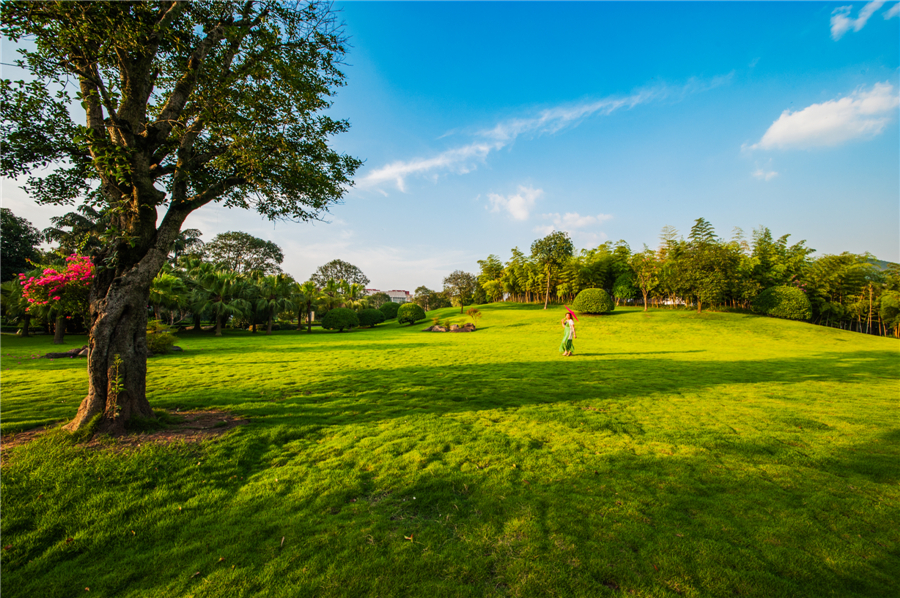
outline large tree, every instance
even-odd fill
[[[93,191],[110,215],[102,247],[92,256],[98,270],[90,293],[89,389],[68,429],[77,431],[99,416],[97,431],[118,433],[132,416],[154,417],[146,396],[146,308],[150,285],[168,255],[188,215],[211,202],[254,210],[270,219],[312,220],[342,198],[360,161],[330,149],[329,138],[348,129],[348,123],[323,114],[335,89],[345,81],[338,67],[346,49],[340,26],[328,4],[245,0],[201,0],[193,2],[58,2],[8,1],[1,4],[2,34],[13,42],[28,38],[31,50],[22,46],[17,64],[32,74],[29,82],[2,81],[0,103],[4,148],[1,174],[13,178],[27,176],[26,190],[37,203],[72,203]],[[80,105],[85,119],[79,126],[70,117]]]
[[[203,246],[203,253],[205,258],[227,270],[242,274],[257,272],[267,275],[281,273],[280,265],[284,259],[283,252],[277,244],[253,236],[245,232],[234,231],[216,235],[212,241]]]
[[[41,236],[39,232],[28,220],[14,215],[12,211],[6,208],[0,208],[0,271],[1,269],[0,280],[5,281],[13,279],[19,274],[34,267],[28,262],[38,260],[40,256],[36,248],[40,244]]]
[[[366,287],[370,281],[358,267],[343,261],[339,259],[335,259],[319,267],[311,277],[311,280],[321,287],[325,287],[329,280],[340,281],[344,281],[348,283],[354,283]]]
[[[545,237],[533,242],[531,247],[532,259],[540,266],[546,277],[546,283],[544,309],[547,309],[549,299],[550,283],[552,274],[560,269],[573,256],[574,246],[567,232],[555,231]]]

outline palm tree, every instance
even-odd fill
[[[187,287],[181,278],[164,269],[154,279],[151,284],[149,301],[154,310],[154,315],[156,320],[161,321],[161,312],[162,308],[167,308],[174,317],[174,309],[181,307],[186,302],[187,296]]]
[[[57,217],[49,218],[52,226],[44,229],[42,233],[46,242],[55,242],[59,244],[59,253],[66,255],[78,252],[84,255],[90,255],[105,245],[101,237],[107,226],[110,214],[109,210],[97,210],[88,204],[82,204],[76,210]]]
[[[250,310],[251,304],[242,297],[245,291],[246,284],[237,274],[232,272],[215,271],[207,274],[198,281],[198,289],[195,296],[194,304],[199,313],[208,310],[216,317],[216,329],[215,336],[222,336],[221,332],[224,321],[231,316],[240,317]]]
[[[188,253],[198,253],[202,248],[204,244],[201,239],[202,233],[199,229],[185,229],[180,232],[173,242],[171,252],[172,258],[171,263],[176,264],[179,258]]]
[[[343,304],[343,298],[341,294],[341,283],[336,282],[334,279],[329,279],[322,289],[322,294],[318,303],[327,310],[330,310],[339,307]]]
[[[307,332],[311,334],[312,311],[316,304],[321,300],[322,295],[314,281],[308,281],[302,284],[293,284],[292,299],[297,307],[298,311],[298,320],[297,331],[302,330],[302,320],[301,315],[305,312],[307,321]]]
[[[353,283],[346,286],[344,293],[345,306],[354,309],[358,311],[368,306],[366,295],[365,297],[365,287],[357,283]]]
[[[267,335],[271,335],[274,316],[277,312],[296,309],[295,305],[290,299],[292,288],[293,280],[289,275],[281,273],[267,276],[261,279],[258,285],[260,296],[257,302],[257,309],[267,314]]]

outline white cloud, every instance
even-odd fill
[[[795,112],[785,111],[769,128],[757,144],[752,145],[749,149],[787,149],[835,146],[854,139],[872,137],[881,133],[894,116],[900,100],[890,83],[877,83],[868,91],[859,89],[847,97],[812,105]]]
[[[527,220],[534,205],[537,199],[543,195],[543,190],[520,185],[518,188],[518,193],[505,196],[493,193],[488,194],[489,210],[493,212],[507,211],[513,219],[522,221]]]
[[[900,15],[900,2],[893,5],[890,9],[886,10],[883,14],[885,20],[887,20]]]
[[[850,18],[850,14],[852,11],[852,6],[844,6],[834,9],[831,19],[831,32],[832,38],[836,41],[840,39],[844,34],[852,28],[855,31],[860,31],[865,25],[870,17],[884,4],[883,0],[876,0],[866,4],[860,11],[856,19]],[[894,10],[893,8],[886,12],[890,12]]]
[[[577,231],[598,225],[613,218],[613,216],[608,214],[588,215],[583,216],[575,212],[561,214],[557,213],[543,214],[540,217],[546,220],[550,220],[553,224],[541,225],[537,226],[532,230],[543,235],[547,235],[556,230],[561,230],[569,232]]]
[[[445,172],[464,174],[475,169],[479,163],[483,163],[489,154],[509,146],[520,136],[527,134],[537,135],[555,133],[568,126],[574,126],[586,118],[598,115],[609,115],[617,111],[668,98],[679,98],[720,86],[730,80],[731,75],[705,80],[692,79],[685,85],[674,87],[661,85],[637,91],[629,96],[615,96],[593,101],[545,109],[530,117],[508,119],[500,122],[491,128],[478,131],[475,135],[477,139],[471,143],[447,150],[430,157],[421,157],[393,162],[375,169],[357,181],[357,187],[362,189],[373,188],[377,189],[385,184],[394,184],[401,191],[405,191],[407,178],[411,176],[434,176],[438,173]]]
[[[778,176],[778,172],[774,171],[768,171],[763,168],[758,168],[751,173],[755,178],[766,181],[768,181]]]

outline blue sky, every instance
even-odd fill
[[[729,239],[736,225],[748,235],[760,224],[825,253],[869,251],[882,259],[900,261],[900,129],[898,125],[900,42],[898,3],[410,3],[338,2],[351,44],[346,70],[348,85],[339,92],[331,113],[351,121],[351,131],[336,140],[335,146],[366,161],[344,203],[333,210],[327,224],[270,223],[251,213],[205,207],[187,221],[210,238],[220,231],[243,230],[278,243],[286,251],[285,270],[302,280],[329,259],[340,258],[359,266],[379,289],[413,289],[421,284],[440,289],[442,278],[455,268],[477,272],[476,261],[493,252],[505,260],[515,245],[527,253],[532,241],[555,229],[569,231],[579,249],[624,238],[635,249],[657,246],[661,227],[672,224],[684,235],[698,216],[710,220],[720,235]],[[57,209],[32,207],[9,182],[3,183],[4,205],[42,227]]]

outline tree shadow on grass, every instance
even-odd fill
[[[889,596],[900,569],[900,557],[890,548],[895,511],[870,508],[871,498],[830,483],[847,472],[839,463],[829,477],[785,469],[777,479],[762,470],[719,470],[709,455],[677,456],[617,450],[583,458],[572,468],[557,462],[573,458],[513,437],[503,453],[481,454],[471,450],[461,466],[452,452],[422,449],[416,441],[391,456],[345,447],[322,447],[283,425],[260,435],[234,435],[218,445],[178,451],[145,450],[119,462],[79,457],[79,467],[66,468],[54,479],[15,473],[5,485],[4,508],[4,585],[14,596],[69,596],[84,587],[106,596],[233,595],[300,596],[549,596],[678,595],[686,592],[709,596],[858,597]],[[88,504],[114,504],[84,517],[81,509]],[[31,508],[39,493],[50,508]],[[897,430],[878,439],[896,443]]]
[[[598,355],[602,359],[478,364],[457,363],[449,373],[445,368],[424,366],[350,369],[336,373],[327,380],[305,380],[290,400],[293,418],[316,420],[330,403],[334,403],[334,416],[350,408],[354,413],[354,421],[377,421],[398,416],[394,399],[405,401],[412,409],[424,405],[427,413],[439,414],[492,409],[514,409],[531,405],[596,400],[620,402],[653,394],[676,396],[726,385],[769,383],[793,384],[812,376],[819,382],[860,382],[860,375],[896,379],[895,354],[891,352],[860,352],[841,355],[843,360],[862,359],[851,368],[835,368],[833,354],[826,359],[817,356],[791,359],[723,361],[684,361],[651,357],[619,359],[614,354]],[[202,406],[223,408],[240,403],[238,414],[253,417],[256,407],[244,398],[224,391],[218,400]],[[304,406],[311,407],[311,401],[316,401],[313,416],[304,415]],[[398,394],[385,391],[398,388],[398,384],[407,389]],[[278,413],[264,407],[265,413],[278,419]]]

